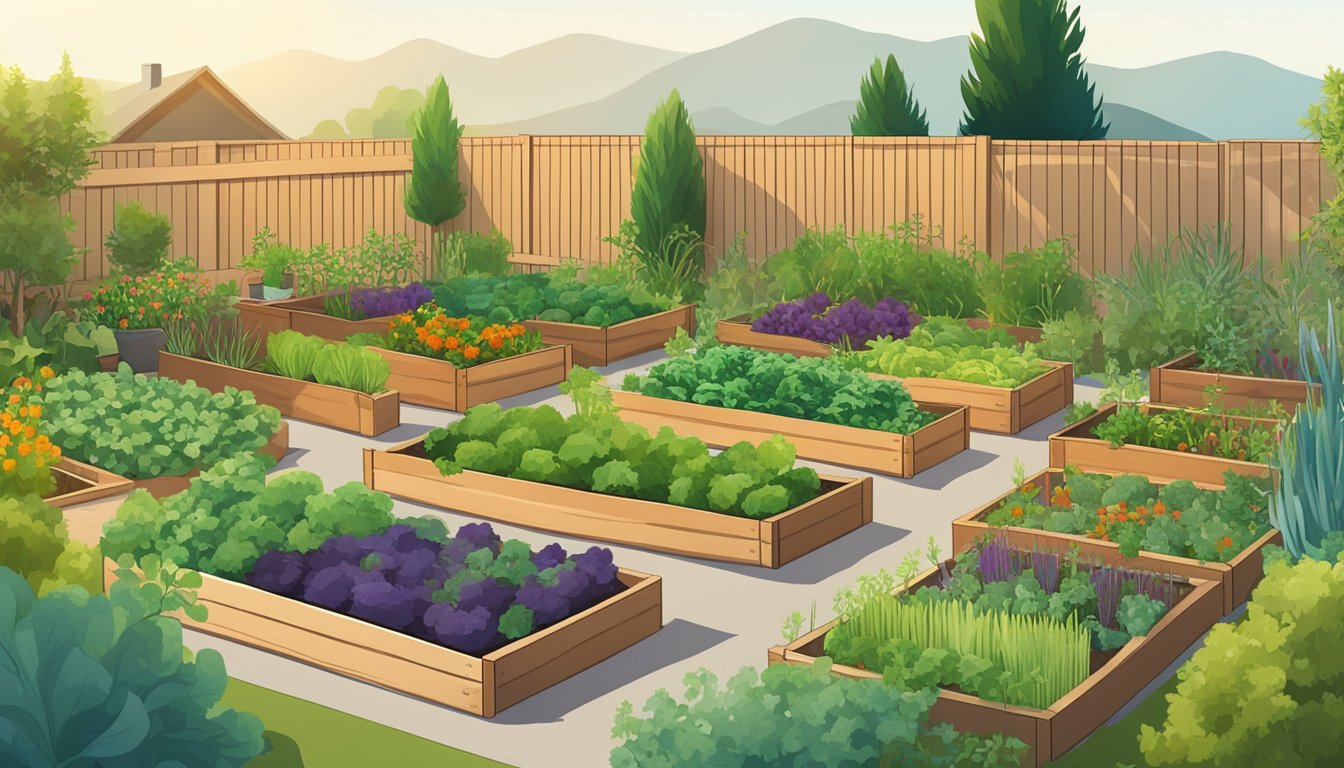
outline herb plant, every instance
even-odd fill
[[[513,247],[507,238],[498,230],[493,230],[490,235],[461,231],[435,237],[432,262],[436,279],[443,281],[470,274],[478,274],[500,276],[509,274],[511,270],[509,259],[513,252]]]
[[[254,235],[252,242],[252,252],[240,262],[239,268],[247,270],[256,270],[261,272],[263,285],[273,288],[282,288],[285,275],[302,270],[315,270],[319,265],[309,264],[316,254],[320,254],[322,249],[303,250],[286,243],[279,242],[277,237],[268,227],[264,227]]]
[[[1063,481],[1047,499],[1043,488],[1024,483],[984,520],[991,526],[1015,526],[1084,536],[1117,543],[1122,556],[1135,558],[1141,551],[1213,562],[1229,562],[1272,528],[1266,511],[1270,483],[1265,479],[1245,477],[1230,471],[1225,474],[1223,490],[1200,490],[1184,479],[1160,487],[1139,475],[1110,476],[1066,470]]]
[[[879,381],[829,359],[796,357],[739,346],[727,345],[701,349],[657,364],[644,376],[628,375],[621,388],[654,397],[779,415],[907,435],[936,420],[938,415],[921,410],[901,383],[894,381]]]
[[[355,291],[350,297],[350,319],[382,318],[409,312],[433,300],[431,290],[422,283],[414,282],[404,287],[382,288],[368,288]]]
[[[275,408],[257,404],[252,394],[231,389],[217,395],[193,384],[133,373],[125,364],[116,373],[69,372],[51,381],[37,397],[49,425],[51,440],[70,457],[132,479],[182,475],[212,465],[229,456],[260,450],[278,429],[282,418]]]
[[[777,435],[757,446],[743,441],[713,456],[700,439],[678,436],[666,427],[653,436],[644,428],[609,415],[564,417],[551,406],[520,407],[503,410],[494,402],[469,409],[463,419],[427,434],[423,450],[446,476],[468,470],[763,520],[814,498],[821,492],[820,480],[813,469],[795,466],[795,447]]]
[[[1150,410],[1146,405],[1118,404],[1115,413],[1091,429],[1094,436],[1110,443],[1112,447],[1131,445],[1212,456],[1256,463],[1269,462],[1281,428],[1258,421],[1230,416],[1217,405],[1202,409]]]
[[[984,313],[992,322],[1039,328],[1046,322],[1063,318],[1066,313],[1073,312],[1089,315],[1093,312],[1091,284],[1078,274],[1074,266],[1076,251],[1067,239],[1046,241],[1039,247],[1005,255],[1001,264],[989,262],[983,271],[981,290],[985,304]]]

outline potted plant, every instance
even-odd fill
[[[280,243],[268,227],[263,227],[253,238],[253,252],[239,264],[244,269],[261,271],[261,284],[249,284],[249,298],[269,301],[292,298],[295,294],[293,267],[300,262],[304,253],[288,244]]]

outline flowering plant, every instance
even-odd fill
[[[227,286],[212,286],[192,262],[185,260],[170,264],[148,274],[135,276],[121,275],[105,281],[94,291],[84,293],[77,305],[83,319],[115,329],[165,328],[169,321],[204,315],[223,306],[231,292]]]
[[[19,377],[6,389],[0,392],[0,445],[0,496],[13,497],[31,494],[46,495],[56,488],[50,467],[61,458],[61,451],[41,429],[42,406],[31,400],[30,394],[41,390],[45,382],[56,375],[51,368],[43,366],[34,378]]]
[[[448,316],[442,308],[431,302],[423,305],[411,312],[399,315],[391,321],[388,337],[388,349],[445,360],[459,367],[465,367],[534,351],[542,347],[540,334],[529,332],[523,324],[487,324],[479,318],[461,318]]]

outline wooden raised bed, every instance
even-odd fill
[[[200,474],[201,469],[196,469],[184,475],[165,476],[130,480],[133,489],[144,489],[157,498],[163,498],[186,490],[191,480]],[[289,451],[289,424],[282,420],[275,434],[257,451],[271,456],[279,463]]]
[[[822,496],[764,520],[760,520],[468,471],[445,477],[423,453],[423,437],[384,450],[364,449],[364,481],[370,488],[413,501],[443,507],[485,519],[583,538],[636,546],[651,550],[714,560],[778,568],[872,521],[872,478],[845,478],[822,476]]]
[[[264,348],[268,334],[288,330],[292,330],[334,341],[343,341],[352,335],[362,333],[387,333],[392,316],[353,321],[327,315],[324,310],[324,296],[316,295],[272,301],[242,299],[234,305],[239,312],[239,320],[245,330],[260,340]]]
[[[348,616],[239,583],[202,573],[202,586],[196,590],[199,602],[208,608],[208,621],[199,623],[180,615],[183,626],[314,665],[325,670],[487,718],[636,644],[662,628],[662,586],[660,577],[619,569],[618,578],[627,588],[601,603],[479,658]],[[115,562],[104,560],[104,582],[110,585],[115,578]]]
[[[1104,406],[1095,414],[1071,425],[1049,437],[1050,467],[1074,467],[1084,472],[1145,475],[1155,482],[1167,482],[1187,478],[1203,488],[1223,488],[1225,471],[1231,470],[1242,475],[1257,477],[1269,476],[1269,465],[1213,456],[1131,445],[1112,448],[1108,442],[1095,437],[1092,430],[1116,412],[1118,404],[1112,403]],[[1253,419],[1246,417],[1227,417],[1239,423],[1257,422],[1268,425],[1278,425],[1282,423],[1272,419]],[[1147,411],[1174,411],[1183,409],[1168,406],[1143,404],[1139,406]]]
[[[547,345],[571,345],[574,363],[583,366],[604,366],[621,359],[643,352],[660,348],[675,335],[677,327],[685,328],[688,334],[694,335],[696,326],[696,305],[685,305],[662,312],[604,327],[536,320],[523,321],[529,331],[539,332]]]
[[[1140,551],[1136,557],[1126,558],[1121,554],[1117,543],[1078,535],[1017,526],[994,527],[984,522],[985,518],[999,507],[1014,491],[1009,491],[991,502],[953,521],[953,553],[965,551],[986,536],[1003,535],[1013,547],[1029,550],[1036,549],[1064,554],[1074,549],[1087,558],[1099,559],[1107,565],[1210,581],[1221,585],[1223,613],[1228,614],[1248,599],[1254,587],[1263,577],[1263,548],[1269,544],[1282,545],[1282,537],[1279,531],[1271,529],[1227,563],[1201,561],[1192,558]],[[1051,496],[1055,487],[1063,484],[1062,469],[1049,469],[1026,481],[1037,485],[1042,503]]]
[[[900,378],[877,373],[868,373],[872,378],[901,381],[916,401],[963,405],[969,408],[970,429],[1005,434],[1014,434],[1063,409],[1074,400],[1074,369],[1071,363],[1042,361],[1044,369],[1039,376],[1014,388],[998,387],[946,379],[923,377]]]
[[[742,316],[726,320],[719,320],[716,324],[716,337],[721,343],[750,347],[764,351],[789,354],[802,357],[830,357],[834,350],[830,345],[793,336],[763,333],[752,330],[749,317]]]
[[[1177,406],[1200,408],[1210,404],[1206,388],[1215,386],[1223,391],[1216,398],[1226,407],[1267,406],[1276,401],[1291,414],[1308,399],[1309,387],[1305,381],[1266,378],[1199,370],[1200,358],[1193,351],[1150,369],[1150,400],[1155,403]],[[1314,387],[1319,394],[1319,384]]]
[[[1009,705],[950,690],[941,690],[929,716],[932,723],[947,723],[961,731],[988,735],[999,733],[1022,740],[1031,748],[1023,764],[1040,766],[1057,759],[1107,721],[1211,627],[1222,616],[1221,586],[1216,582],[1191,579],[1181,598],[1144,637],[1132,638],[1076,688],[1046,709]],[[833,621],[787,645],[770,648],[768,662],[809,665],[824,654],[824,638],[839,622]],[[832,667],[832,674],[855,679],[882,679],[881,673],[837,664]],[[939,579],[937,567],[925,571],[909,586],[912,592]],[[950,559],[945,564],[950,568],[955,562]]]
[[[781,434],[796,446],[799,457],[829,463],[871,470],[908,479],[969,447],[969,425],[966,407],[919,403],[921,410],[941,414],[938,420],[908,435],[840,425],[819,421],[684,402],[613,389],[613,401],[620,409],[621,419],[645,426],[652,432],[663,426],[670,426],[678,434],[695,436],[713,446],[726,447],[744,440],[754,443],[762,442],[774,434]]]
[[[400,399],[397,390],[389,390],[373,395],[337,387],[299,380],[273,374],[225,366],[206,360],[159,351],[159,376],[185,382],[191,380],[200,386],[213,392],[221,392],[227,387],[251,391],[258,402],[275,407],[285,416],[369,436],[376,436],[400,425]]]
[[[91,545],[96,545],[101,534],[102,525],[114,516],[116,510],[134,486],[130,480],[90,465],[64,457],[51,468],[57,485],[52,494],[43,498],[46,503],[61,510],[70,538]]]
[[[448,361],[369,346],[372,350],[386,358],[392,366],[387,384],[398,391],[401,402],[460,412],[473,406],[529,392],[563,382],[567,377],[573,365],[570,346],[548,346],[536,351],[484,363],[467,368],[459,368]]]

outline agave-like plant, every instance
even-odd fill
[[[1309,390],[1309,401],[1297,409],[1277,448],[1274,464],[1278,474],[1270,499],[1270,520],[1282,533],[1286,549],[1296,559],[1322,556],[1322,544],[1329,534],[1344,532],[1344,369],[1331,305],[1328,314],[1325,342],[1321,342],[1315,330],[1302,323],[1299,329],[1299,356],[1307,386],[1320,385],[1319,397]]]

